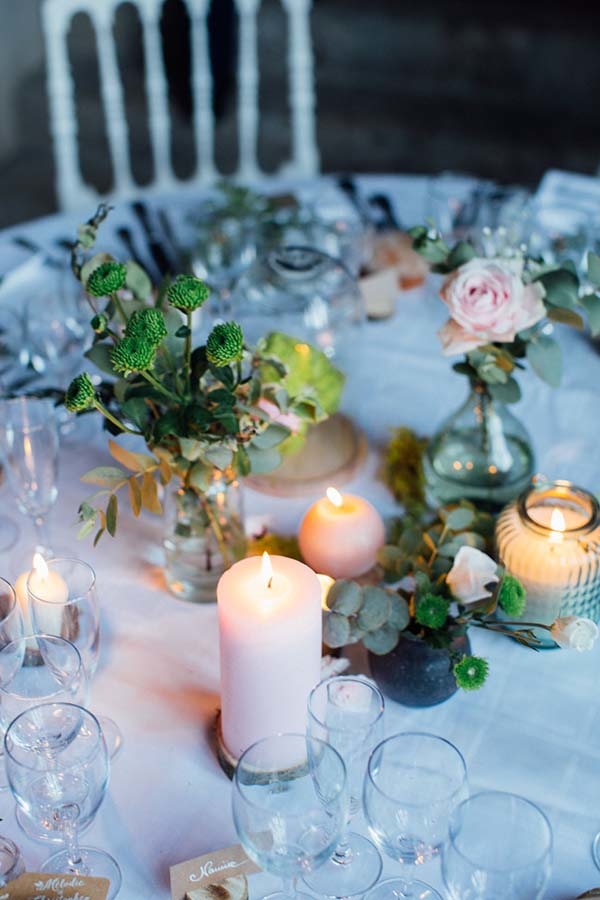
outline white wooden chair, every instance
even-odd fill
[[[56,190],[60,209],[79,209],[112,197],[124,198],[181,185],[173,170],[170,152],[171,124],[168,99],[168,89],[161,49],[160,18],[164,0],[43,0],[42,19],[47,58],[47,80],[56,172]],[[113,187],[109,194],[103,195],[82,178],[78,149],[78,130],[74,87],[68,55],[67,39],[72,20],[80,12],[88,15],[96,36],[101,95],[113,174]],[[318,171],[319,163],[315,132],[315,102],[309,16],[312,0],[281,0],[288,21],[288,46],[289,96],[292,158],[283,166],[281,172],[293,176],[309,176]],[[149,115],[149,134],[154,166],[154,180],[141,188],[132,175],[123,87],[118,68],[113,28],[116,10],[124,2],[133,3],[139,13],[142,29],[145,60],[152,60],[152,66],[146,66],[145,86]],[[183,0],[190,20],[193,123],[197,164],[194,174],[185,184],[210,184],[221,176],[216,165],[214,147],[215,124],[212,106],[212,81],[209,57],[207,18],[211,0]],[[234,177],[247,183],[261,175],[257,157],[257,138],[259,125],[258,84],[257,17],[261,0],[234,0],[239,22],[238,57],[238,112],[239,158]]]

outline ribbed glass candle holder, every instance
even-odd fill
[[[526,609],[522,620],[551,624],[558,616],[579,615],[600,621],[600,509],[595,496],[567,481],[556,481],[533,485],[501,512],[496,525],[497,560],[512,574],[521,580],[527,592]],[[538,629],[537,635],[546,647],[555,646],[547,631]]]

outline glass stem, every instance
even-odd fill
[[[296,896],[296,877],[286,877],[282,876],[282,893],[284,897],[288,898],[288,900],[293,900]]]
[[[88,874],[88,870],[83,861],[80,850],[78,836],[78,825],[79,807],[75,804],[66,804],[59,812],[62,825],[62,830],[67,856],[67,863],[69,870],[78,875],[84,875]]]
[[[52,556],[52,552],[50,548],[45,516],[39,515],[35,517],[34,522],[36,534],[37,549],[44,557]]]
[[[347,823],[346,827],[336,847],[332,857],[333,862],[342,865],[347,865],[351,863],[352,859],[352,852],[348,838],[348,831],[349,823]]]

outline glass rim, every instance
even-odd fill
[[[84,679],[87,679],[87,674],[80,651],[73,642],[59,635],[54,635],[43,632],[36,632],[12,640],[3,646],[0,650],[0,656],[11,646],[22,643],[26,645],[30,639],[36,640],[40,638],[55,643],[59,642],[70,646],[75,652],[78,663],[77,673],[81,673]],[[0,679],[0,693],[12,696],[24,700],[29,699],[24,695],[8,689]],[[60,701],[48,700],[43,702],[55,703]],[[41,700],[34,705],[38,706],[42,704]],[[22,664],[16,672],[21,670]]]
[[[50,707],[66,707],[73,708],[84,714],[83,718],[90,719],[94,726],[96,734],[100,740],[94,744],[93,751],[83,762],[93,758],[97,752],[97,748],[103,745],[108,759],[108,753],[103,732],[98,719],[91,711],[82,705],[68,702],[53,701],[45,703],[40,703],[25,710],[15,717],[6,730],[4,735],[3,744],[5,754],[18,766],[29,771],[37,771],[37,766],[18,760],[8,745],[8,739],[12,729],[20,720],[41,709],[46,709]],[[61,764],[62,770],[69,770],[82,765],[82,759],[65,764]]]
[[[8,588],[8,592],[10,596],[10,606],[5,616],[0,620],[4,622],[13,611],[14,611],[17,604],[17,598],[16,591],[12,583],[5,578],[0,575],[0,586],[3,584]]]
[[[372,769],[376,755],[385,745],[389,745],[400,738],[426,738],[444,744],[455,753],[462,769],[463,777],[460,783],[445,796],[450,798],[461,791],[463,785],[467,783],[467,769],[465,760],[460,750],[448,739],[430,732],[418,731],[409,731],[394,733],[378,743],[371,753],[368,760],[366,776],[369,782],[379,795],[394,801],[400,801],[409,808],[418,808],[432,804],[430,800],[419,802],[408,802],[387,790],[382,789],[374,778]]]
[[[336,794],[332,795],[332,799],[335,799],[343,794],[348,788],[348,778],[347,769],[343,759],[338,751],[327,742],[323,740],[301,732],[279,732],[259,739],[251,744],[244,750],[236,764],[232,779],[234,791],[241,797],[246,805],[259,810],[265,810],[265,805],[249,798],[244,786],[239,782],[239,774],[245,757],[258,747],[263,744],[280,739],[287,738],[301,739],[304,743],[311,742],[317,744],[326,749],[338,759],[343,779],[340,787]],[[302,818],[305,812],[285,814],[291,819]],[[295,766],[279,769],[282,773],[286,771],[292,772],[301,767]]]
[[[376,715],[374,715],[364,727],[372,727],[378,723],[384,715],[385,709],[385,701],[382,692],[374,682],[366,677],[356,674],[348,675],[334,675],[322,680],[313,687],[309,695],[308,702],[308,715],[320,726],[330,732],[346,734],[355,730],[350,727],[346,728],[341,725],[331,725],[313,711],[312,704],[317,695],[332,683],[340,683],[357,682],[371,689],[373,695],[377,697],[379,704]]]
[[[78,557],[64,556],[44,559],[49,571],[56,570],[55,563],[75,563],[88,571],[90,578],[90,583],[85,591],[78,591],[76,596],[71,597],[69,590],[69,595],[65,601],[59,603],[53,600],[49,600],[36,593],[30,586],[30,579],[36,569],[32,566],[28,573],[26,583],[26,589],[29,598],[33,598],[38,602],[56,606],[65,606],[77,603],[82,599],[85,594],[95,589],[97,577],[94,568],[86,561]]]
[[[544,824],[547,832],[547,844],[540,854],[529,862],[521,865],[510,864],[510,871],[522,871],[537,865],[542,860],[553,852],[554,838],[551,824],[549,818],[537,804],[522,795],[510,792],[489,789],[476,792],[462,801],[451,814],[448,832],[449,840],[452,845],[454,852],[471,865],[477,865],[477,860],[473,858],[458,848],[455,842],[456,834],[455,829],[460,812],[468,804],[475,800],[494,797],[508,798],[519,801],[520,805],[525,805],[536,813]],[[500,873],[506,871],[506,867],[499,867],[490,865],[485,868],[493,872]]]
[[[536,521],[530,514],[527,501],[536,496],[541,497],[546,493],[550,494],[551,491],[564,492],[564,497],[557,495],[557,501],[567,498],[569,494],[584,501],[590,508],[588,520],[582,525],[561,530],[561,534],[567,537],[576,537],[589,533],[597,526],[600,515],[600,505],[594,495],[589,491],[568,480],[561,479],[554,480],[531,485],[520,494],[516,501],[519,515],[526,526],[537,533],[545,536],[553,532],[552,528]]]

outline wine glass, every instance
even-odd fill
[[[22,637],[24,632],[23,616],[13,586],[3,578],[0,577],[0,648]],[[6,789],[6,784],[0,782],[0,790]],[[3,752],[0,748],[0,760],[3,756]],[[3,734],[1,728],[0,733]]]
[[[279,734],[259,741],[246,750],[238,762],[233,779],[233,817],[239,839],[248,856],[267,872],[280,876],[283,882],[283,890],[270,895],[270,900],[308,897],[295,892],[295,880],[327,861],[339,841],[347,815],[349,799],[345,765],[339,753],[328,744],[309,735],[295,734]]]
[[[0,450],[4,458],[8,481],[20,512],[30,517],[35,525],[38,551],[45,557],[52,556],[46,531],[46,518],[57,497],[57,488],[59,437],[53,402],[47,398],[22,396],[2,401],[0,423]]]
[[[0,727],[4,733],[13,720],[24,710],[41,703],[54,701],[84,703],[87,697],[87,677],[77,648],[67,640],[53,635],[36,634],[17,638],[0,649]],[[30,820],[17,808],[17,820],[23,831],[32,838],[42,840],[57,840],[55,824],[51,821],[43,822],[41,831],[37,823]]]
[[[4,886],[15,879],[25,871],[25,864],[20,849],[12,840],[0,834],[0,886]]]
[[[308,733],[312,736],[328,742],[338,751],[345,763],[349,785],[350,801],[348,823],[330,860],[304,878],[307,885],[316,893],[330,897],[341,898],[364,893],[376,883],[381,875],[382,861],[378,850],[371,841],[359,834],[348,830],[349,821],[362,807],[362,790],[369,753],[383,738],[384,699],[378,688],[369,680],[356,676],[336,676],[319,683],[310,694],[308,706]]]
[[[115,898],[121,883],[121,874],[117,862],[103,850],[79,846],[79,830],[93,820],[105,796],[109,778],[109,759],[101,728],[96,718],[86,709],[71,703],[44,703],[22,712],[9,726],[4,740],[7,772],[10,787],[18,804],[29,817],[42,822],[49,819],[55,821],[66,848],[50,856],[39,871],[108,878],[110,884],[108,899]]]
[[[512,900],[541,900],[550,875],[552,848],[552,833],[549,821],[537,806],[519,795],[495,791],[482,791],[463,801],[455,810],[450,820],[449,839],[443,853],[442,868],[444,879],[452,900],[492,900],[509,896]]]
[[[77,558],[55,558],[45,561],[42,569],[30,571],[27,581],[27,592],[33,626],[37,631],[61,636],[77,646],[90,683],[98,665],[100,634],[99,613],[95,572],[89,564]],[[106,717],[99,718],[111,758],[117,754],[122,744],[122,734],[114,721]]]
[[[438,736],[426,733],[408,732],[394,735],[380,743],[373,751],[369,760],[364,787],[364,807],[369,829],[378,846],[394,860],[407,865],[417,865],[425,863],[438,854],[447,836],[450,815],[454,809],[467,795],[466,767],[462,755],[450,742]],[[421,900],[441,900],[440,895],[429,885],[417,880],[393,878],[379,884],[366,895],[367,900],[397,900],[401,898],[417,898]]]

